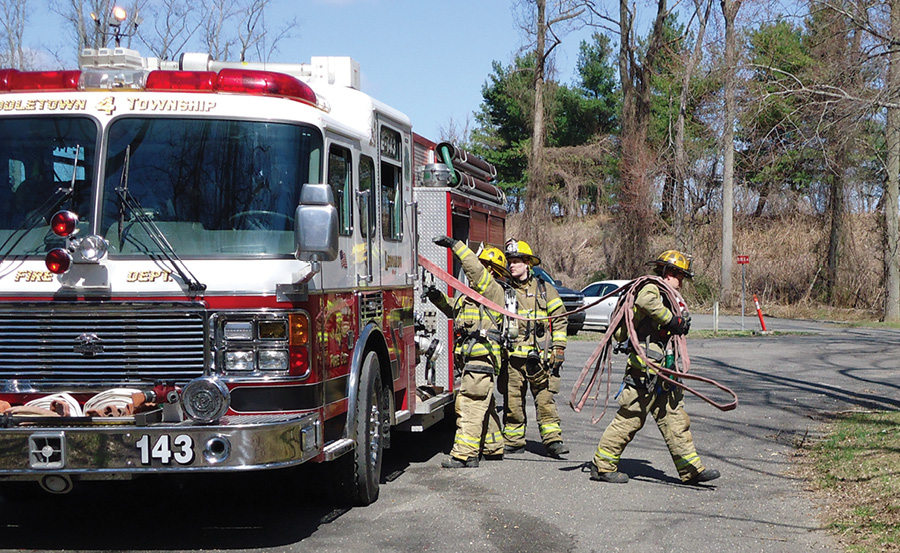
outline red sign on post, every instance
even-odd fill
[[[749,256],[745,255],[738,255],[737,258],[737,263],[740,264],[749,264]]]

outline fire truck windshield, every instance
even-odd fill
[[[98,127],[94,120],[84,117],[62,117],[58,116],[12,117],[0,119],[0,192],[0,255],[42,255],[48,251],[65,245],[65,240],[50,232],[49,222],[56,209],[68,209],[80,215],[79,228],[84,232],[89,225],[91,192],[94,172]],[[61,191],[72,187],[71,195]]]
[[[117,188],[127,187],[127,191],[181,257],[194,258],[260,256],[292,256],[294,251],[293,219],[302,184],[321,181],[322,134],[312,126],[254,121],[166,118],[127,118],[115,120],[109,128],[103,206],[100,229],[109,242],[110,256],[140,256],[159,253],[159,249],[134,214],[123,208]]]

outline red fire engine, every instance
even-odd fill
[[[143,57],[129,49],[84,50],[79,70],[43,72],[0,71],[0,267],[0,488],[34,480],[49,492],[65,493],[79,480],[132,477],[154,473],[240,471],[289,467],[309,462],[331,462],[343,497],[359,505],[377,499],[383,450],[396,430],[423,430],[441,418],[453,398],[452,325],[420,298],[423,276],[416,261],[419,253],[452,269],[449,254],[429,241],[436,234],[502,245],[505,216],[503,195],[488,182],[494,169],[449,144],[435,144],[413,134],[407,116],[359,91],[359,65],[350,58],[314,57],[308,64],[257,64],[218,62],[205,55],[183,55],[176,63]]]

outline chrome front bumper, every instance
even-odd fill
[[[319,455],[322,449],[322,426],[317,412],[299,416],[281,415],[241,416],[225,417],[218,425],[200,425],[189,422],[177,423],[158,423],[142,426],[131,424],[92,424],[85,426],[37,426],[25,424],[0,429],[0,479],[29,479],[48,474],[72,474],[93,479],[116,478],[148,473],[258,470],[298,465]]]

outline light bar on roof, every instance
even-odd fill
[[[270,71],[224,68],[217,73],[209,71],[178,71],[156,70],[146,74],[140,70],[90,68],[83,71],[59,71],[25,72],[12,69],[0,69],[0,91],[38,91],[108,89],[137,89],[179,91],[210,91],[230,93],[269,95],[301,101],[324,109],[324,105],[319,105],[317,95],[307,84],[288,74]]]
[[[150,73],[147,78],[146,87],[147,90],[167,90],[190,91],[213,91],[217,76],[215,72],[207,71],[171,71],[157,70]]]
[[[219,71],[215,89],[220,92],[253,93],[285,97],[299,100],[316,106],[316,95],[310,87],[301,81],[287,74],[276,72],[225,68]]]
[[[283,73],[255,70],[225,68],[216,73],[207,71],[174,71],[160,70],[152,71],[147,77],[146,90],[196,91],[211,91],[233,93],[269,95],[299,100],[316,106],[317,97],[310,87],[294,77]]]
[[[28,72],[11,69],[0,70],[0,91],[40,91],[73,90],[78,88],[79,77],[81,72],[76,70],[66,71],[46,71]]]

